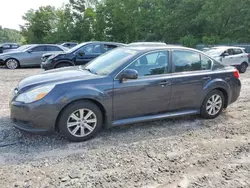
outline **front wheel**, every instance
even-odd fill
[[[239,68],[239,72],[241,73],[245,73],[247,69],[248,65],[248,64],[244,62],[244,63],[241,64]]]
[[[17,69],[19,66],[19,62],[15,59],[8,59],[6,62],[6,67],[9,69]]]
[[[101,128],[103,123],[103,116],[101,111],[98,106],[97,107],[94,103],[87,101],[76,101],[68,106],[61,114],[59,118],[58,124],[59,132],[64,136],[70,141],[77,142],[84,141],[89,139],[97,134]]]
[[[220,115],[223,109],[225,99],[223,93],[221,91],[217,90],[213,90],[207,95],[203,102],[201,109],[201,116],[206,119],[213,119]]]

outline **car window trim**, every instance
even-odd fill
[[[213,70],[214,60],[210,58],[210,57],[203,53],[195,51],[196,50],[182,49],[171,49],[171,65],[172,67],[171,72],[172,74],[183,73],[195,72],[199,72],[204,71],[202,72],[211,71]],[[186,51],[196,53],[200,56],[200,62],[201,60],[201,55],[202,55],[209,59],[210,61],[211,59],[211,68],[206,70],[190,71],[178,72],[174,72],[173,67],[174,67],[173,64],[174,64],[173,59],[173,51],[179,51],[177,50],[182,51]]]
[[[114,80],[119,80],[118,77],[120,73],[126,69],[133,63],[140,59],[142,56],[147,55],[151,53],[160,52],[168,52],[168,54],[169,58],[168,56],[169,62],[170,62],[170,49],[165,49],[163,50],[154,50],[143,54],[138,57],[130,63],[124,68],[120,71],[116,75],[114,78]],[[168,73],[158,75],[154,75],[148,76],[138,77],[138,79],[147,78],[159,76],[163,75],[167,75],[171,73],[170,71],[171,71],[170,67],[173,68],[171,67],[173,66],[168,66]],[[168,63],[170,64],[172,63],[170,63]],[[165,70],[166,72],[166,69]]]

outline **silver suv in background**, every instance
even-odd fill
[[[213,47],[209,50],[205,52],[208,55],[219,61],[224,65],[227,65],[234,66],[238,69],[240,73],[245,73],[249,65],[249,54],[245,52],[245,49],[240,47],[226,46],[216,46],[218,47]]]

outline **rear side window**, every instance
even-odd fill
[[[241,49],[233,49],[234,53],[234,55],[242,54],[243,53]]]
[[[187,51],[175,50],[177,51],[173,51],[172,55],[174,72],[185,72],[194,71],[207,70],[211,69],[212,62],[210,59],[203,55],[195,52]]]
[[[47,51],[64,51],[62,49],[56,46],[47,46]]]

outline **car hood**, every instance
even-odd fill
[[[66,53],[67,52],[63,52],[59,51],[58,52],[54,52],[42,54],[44,55],[41,57],[47,57],[53,55],[62,55]]]
[[[58,84],[67,83],[75,81],[85,81],[94,79],[103,78],[103,76],[101,76],[93,74],[86,70],[84,70],[80,67],[69,67],[67,68],[62,68],[43,72],[37,75],[32,76],[24,79],[18,84],[18,91],[21,93],[28,90],[46,85],[53,84],[57,85]]]
[[[13,50],[0,54],[0,57],[9,56],[16,55],[24,52],[21,51]]]

